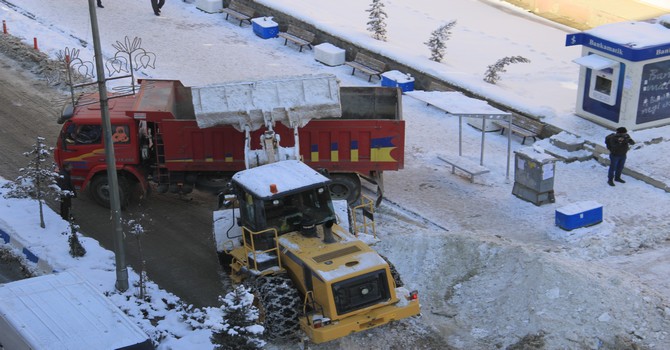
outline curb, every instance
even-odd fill
[[[0,242],[10,246],[19,251],[20,251],[24,258],[35,266],[40,273],[45,274],[49,274],[57,271],[44,259],[40,259],[36,254],[23,244],[18,238],[14,238],[6,231],[1,227],[0,228]],[[0,220],[1,226],[6,226],[4,221]]]

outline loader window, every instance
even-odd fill
[[[390,299],[390,292],[385,270],[380,270],[335,283],[332,288],[338,315],[342,315],[357,310],[379,303],[384,302]]]
[[[318,224],[334,219],[334,212],[329,200],[329,193],[325,187],[323,187],[286,196],[286,197],[269,200],[263,202],[266,225],[277,228],[279,234],[299,230],[303,221],[309,221]]]

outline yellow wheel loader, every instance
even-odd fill
[[[269,340],[299,335],[300,328],[312,343],[322,343],[415,315],[420,313],[418,294],[403,287],[395,268],[383,257],[340,225],[328,189],[330,179],[297,160],[285,160],[237,172],[232,179],[230,193],[222,202],[228,205],[227,209],[215,211],[214,227],[217,250],[222,265],[235,283],[245,283],[252,286],[264,319],[265,333]]]

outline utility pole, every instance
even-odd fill
[[[96,8],[95,0],[88,0],[92,31],[97,79],[100,98],[100,108],[101,112],[107,170],[110,203],[110,207],[114,232],[114,241],[116,269],[116,289],[123,292],[129,288],[127,268],[125,262],[125,254],[122,225],[118,180],[116,169],[116,162],[112,137],[105,75],[97,21]]]

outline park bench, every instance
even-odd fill
[[[490,172],[489,169],[477,163],[471,161],[466,158],[460,157],[452,158],[448,158],[445,156],[438,156],[438,158],[448,164],[451,168],[451,173],[454,174],[456,169],[458,169],[468,174],[471,182],[474,183],[474,177],[478,175],[484,174]]]
[[[381,73],[385,70],[386,64],[379,60],[375,59],[360,52],[359,51],[356,55],[354,60],[345,62],[345,64],[353,68],[352,71],[352,76],[357,69],[363,72],[369,76],[368,81],[371,81],[372,76],[376,76],[381,80]]]
[[[281,32],[277,35],[285,39],[285,46],[289,40],[293,42],[299,46],[300,53],[305,45],[310,49],[312,49],[311,44],[315,37],[315,34],[311,32],[298,27],[291,24],[289,24],[286,32]]]
[[[522,145],[525,144],[526,137],[532,137],[535,142],[537,138],[541,133],[544,127],[542,123],[533,119],[516,114],[513,114],[511,129],[512,133],[514,133],[522,137]],[[505,130],[510,127],[509,126],[508,122],[503,120],[496,120],[492,122],[501,128],[501,134],[504,134]]]
[[[247,21],[251,25],[251,18],[254,16],[255,10],[245,5],[239,3],[235,1],[231,1],[228,7],[221,9],[226,15],[226,19],[227,21],[230,15],[240,21],[239,25],[241,26],[244,21]]]

